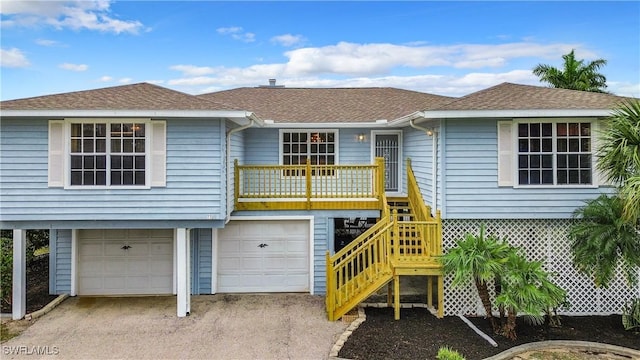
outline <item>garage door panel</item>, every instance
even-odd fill
[[[218,292],[292,292],[309,291],[309,222],[305,220],[289,220],[261,221],[230,221],[226,227],[218,231]]]
[[[78,282],[80,295],[96,295],[171,294],[173,289],[173,230],[147,230],[141,229],[125,230],[110,230],[81,230],[78,234]],[[126,245],[129,249],[121,249]]]

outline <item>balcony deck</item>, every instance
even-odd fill
[[[307,164],[299,165],[239,165],[236,160],[234,169],[235,181],[235,210],[331,210],[335,209],[360,210],[380,210],[385,206],[383,198],[384,190],[384,164],[382,159],[376,159],[376,164],[356,165],[313,165],[307,160]]]

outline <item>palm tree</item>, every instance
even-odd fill
[[[608,62],[603,59],[598,59],[585,64],[583,60],[578,60],[575,58],[574,49],[571,52],[562,56],[564,60],[564,68],[560,69],[544,64],[537,65],[533,70],[533,74],[539,77],[540,81],[547,83],[552,87],[575,90],[604,93],[606,88],[606,77],[597,71]]]
[[[602,132],[601,145],[598,151],[598,169],[603,172],[608,180],[620,184],[620,194],[624,200],[624,218],[633,223],[637,222],[640,217],[640,100],[630,100],[619,105],[614,111],[607,128]]]
[[[485,237],[485,230],[482,225],[478,236],[467,233],[463,239],[456,241],[456,246],[441,257],[445,273],[453,273],[453,278],[452,285],[458,286],[473,280],[486,313],[495,333],[499,331],[499,326],[492,313],[492,304],[488,289],[487,282],[494,279],[502,270],[503,265],[506,260],[510,246],[506,243],[492,236]]]
[[[589,201],[585,205],[574,212],[574,216],[580,220],[573,224],[569,232],[574,263],[581,272],[593,277],[596,286],[607,287],[615,275],[615,271],[620,261],[625,265],[623,268],[629,284],[637,284],[637,270],[640,266],[640,235],[635,224],[625,220],[622,215],[624,210],[624,201],[619,195],[609,196],[604,194],[597,198]]]
[[[502,329],[502,334],[512,340],[516,339],[516,317],[519,312],[541,319],[544,313],[549,313],[549,308],[555,308],[565,301],[566,292],[549,280],[549,274],[543,269],[541,261],[527,261],[518,248],[512,248],[503,275],[503,289],[496,299],[496,303],[503,306],[507,309],[507,322]]]

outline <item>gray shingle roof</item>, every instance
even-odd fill
[[[263,119],[273,120],[277,122],[304,122],[317,123],[340,122],[369,122],[377,120],[393,120],[417,111],[431,109],[449,102],[455,98],[393,88],[276,88],[264,87],[250,88],[246,87],[200,95],[199,98],[230,104],[238,108],[253,112]]]
[[[201,99],[195,96],[147,83],[134,84],[82,91],[73,92],[5,101],[0,102],[0,109],[5,110],[238,110],[231,106]]]
[[[452,101],[434,110],[527,110],[550,109],[611,109],[617,104],[629,98],[608,94],[553,88],[507,83],[502,84],[470,94]]]

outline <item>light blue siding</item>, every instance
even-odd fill
[[[404,156],[411,159],[411,166],[416,177],[419,187],[424,200],[427,204],[433,207],[433,136],[429,136],[425,132],[411,128],[405,129],[403,137],[404,141]],[[406,184],[406,168],[403,176],[405,183],[404,189],[407,189]]]
[[[71,292],[71,251],[72,237],[71,230],[50,230],[50,237],[50,293],[57,295]]]
[[[192,294],[211,294],[212,270],[212,229],[193,229],[191,233],[192,279]]]
[[[580,188],[526,188],[498,187],[497,120],[487,119],[472,119],[470,120],[450,120],[445,123],[446,129],[444,156],[446,179],[444,186],[446,208],[445,217],[451,219],[527,219],[570,218],[576,208],[583,205],[584,201],[598,196],[601,192],[609,192],[607,188],[584,187]]]
[[[187,119],[167,120],[167,186],[148,189],[75,189],[49,188],[47,183],[48,155],[48,121],[44,119],[17,119],[3,118],[0,133],[0,188],[2,223],[25,221],[37,221],[53,223],[57,221],[112,221],[177,220],[208,221],[225,218],[225,205],[223,161],[224,134],[220,121],[215,119]]]

